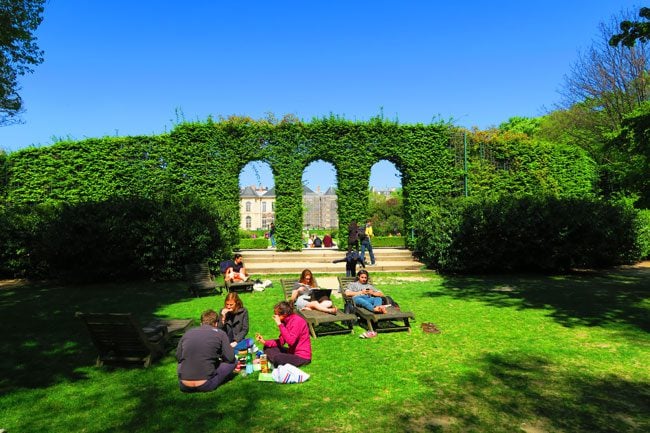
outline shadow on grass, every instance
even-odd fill
[[[97,354],[83,323],[75,317],[75,312],[131,312],[144,324],[155,317],[155,311],[162,306],[187,298],[187,293],[182,283],[155,284],[147,282],[135,282],[130,284],[72,286],[49,283],[17,284],[3,284],[0,288],[0,315],[3,325],[3,337],[0,342],[0,351],[4,354],[0,359],[0,395],[19,388],[44,388],[63,380],[79,380],[85,378],[84,374],[77,371],[78,367],[93,365]]]
[[[401,414],[396,419],[393,431],[410,432],[440,432],[444,431],[479,432],[485,431],[500,432],[526,432],[530,433],[553,432],[577,433],[586,432],[650,432],[650,384],[636,382],[612,375],[601,377],[582,375],[569,375],[542,359],[519,354],[507,355],[488,354],[481,361],[482,367],[466,375],[460,387],[446,388],[429,375],[423,375],[420,380],[426,392],[406,410],[397,408],[389,409]]]
[[[551,317],[564,326],[586,325],[591,326],[610,324],[626,324],[635,326],[647,332],[650,331],[650,315],[648,307],[640,304],[645,300],[650,299],[650,268],[640,269],[633,268],[602,272],[587,272],[556,276],[525,275],[519,276],[500,276],[496,275],[480,276],[445,277],[440,291],[425,293],[432,297],[444,295],[460,299],[479,300],[498,307],[512,307],[540,309],[552,309]]]

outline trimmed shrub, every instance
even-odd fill
[[[639,246],[641,253],[641,259],[650,259],[650,209],[644,209],[639,211]]]
[[[405,247],[406,238],[401,236],[376,236],[371,240],[373,247],[388,247],[401,248]]]
[[[220,231],[221,219],[217,212],[208,205],[188,198],[170,198],[155,200],[130,197],[132,198],[114,198],[101,202],[91,202],[63,206],[60,212],[43,232],[44,259],[50,266],[52,275],[66,280],[95,281],[110,278],[147,278],[157,280],[175,279],[182,276],[184,264],[222,257],[230,249]]]
[[[270,241],[264,237],[259,238],[243,238],[239,240],[239,249],[266,249],[270,245]]]
[[[47,264],[39,259],[41,247],[40,242],[42,235],[42,228],[49,223],[56,211],[54,207],[45,205],[37,206],[20,206],[0,207],[0,278],[44,277],[49,273]]]
[[[520,198],[503,197],[496,199],[463,199],[451,200],[443,205],[422,209],[417,220],[417,246],[422,260],[430,266],[442,271],[461,272],[524,271],[563,271],[573,268],[596,268],[634,262],[640,259],[641,249],[639,243],[638,212],[629,206],[579,198],[527,197]]]

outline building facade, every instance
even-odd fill
[[[268,189],[264,187],[247,186],[240,190],[240,228],[247,230],[267,230],[270,224],[275,218],[275,187]],[[327,228],[338,228],[337,196],[333,187],[328,188],[324,193],[320,193],[320,186],[314,191],[303,185],[303,229]]]

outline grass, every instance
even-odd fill
[[[224,297],[189,298],[183,283],[135,283],[70,286],[42,283],[0,285],[0,314],[4,330],[0,348],[0,428],[12,432],[269,432],[286,431],[309,432],[562,432],[650,432],[650,269],[625,269],[598,273],[581,273],[559,276],[442,277],[433,273],[373,275],[376,284],[417,315],[412,333],[386,333],[368,341],[357,338],[363,329],[356,327],[354,335],[326,336],[313,341],[314,362],[304,368],[312,378],[300,385],[282,385],[238,377],[213,393],[189,396],[178,392],[173,352],[148,369],[94,368],[95,352],[81,323],[73,317],[75,311],[132,311],[143,322],[155,317],[195,318],[206,308],[220,308]],[[251,335],[258,330],[267,338],[278,335],[271,317],[273,304],[282,297],[278,276],[262,276],[275,282],[268,291],[242,295],[251,317]],[[432,321],[443,331],[439,335],[423,333],[418,324]]]

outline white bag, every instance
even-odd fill
[[[310,375],[304,372],[297,367],[291,364],[283,364],[274,369],[272,373],[272,376],[275,382],[280,383],[286,384],[295,383],[301,383],[306,381],[309,379]]]

